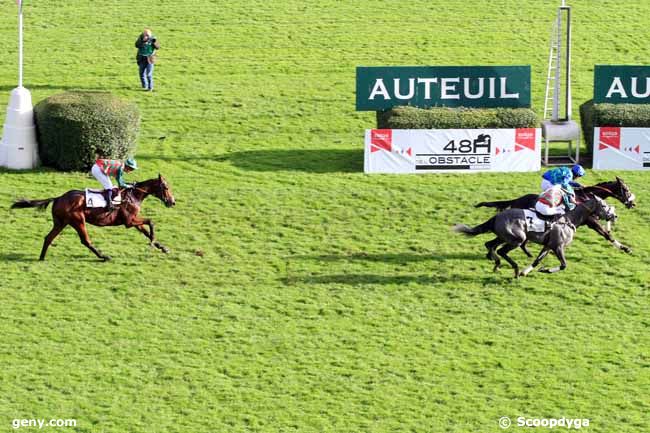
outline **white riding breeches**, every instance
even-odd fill
[[[97,180],[98,180],[104,189],[112,189],[113,187],[110,177],[103,173],[100,167],[96,164],[92,166],[91,173]]]
[[[541,190],[544,191],[545,191],[550,188],[554,186],[553,185],[551,182],[544,178],[542,178],[541,185]]]
[[[561,215],[565,213],[564,206],[551,207],[546,204],[538,200],[535,206],[536,211],[543,215],[549,216],[554,215]]]

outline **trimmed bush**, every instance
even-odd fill
[[[436,107],[425,109],[403,106],[377,112],[377,128],[382,129],[469,129],[492,128],[526,128],[538,126],[538,120],[534,110],[523,108],[516,109],[506,108],[482,109]]]
[[[134,153],[140,122],[138,107],[133,103],[123,101],[109,93],[83,92],[67,92],[52,96],[38,103],[34,108],[38,136],[40,157],[44,165],[50,166],[63,170],[89,170],[97,157],[123,159]]]
[[[593,154],[593,128],[600,126],[637,127],[650,127],[650,105],[646,104],[610,104],[606,103],[598,104],[594,104],[593,100],[589,100],[580,106],[581,124],[583,133],[589,152]]]

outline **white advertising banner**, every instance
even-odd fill
[[[366,130],[365,141],[364,172],[369,173],[419,173],[442,172],[478,172],[482,171],[513,172],[539,171],[541,167],[541,129],[530,128],[518,129],[461,129],[415,130],[380,129]]]
[[[650,169],[650,128],[606,127],[594,127],[594,133],[593,156],[593,169],[611,170],[646,170]]]

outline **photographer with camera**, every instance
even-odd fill
[[[146,28],[138,38],[135,43],[135,47],[138,48],[136,59],[139,68],[139,72],[142,88],[148,91],[153,91],[153,86],[154,82],[153,77],[154,64],[156,58],[155,51],[160,49],[160,45],[150,29]]]

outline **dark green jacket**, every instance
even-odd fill
[[[135,42],[135,46],[138,50],[136,60],[142,57],[147,57],[152,55],[156,49],[161,48],[159,43],[154,35],[151,36],[148,41],[144,42],[142,33]]]

